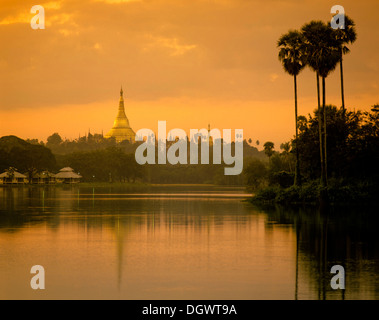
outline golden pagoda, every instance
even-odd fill
[[[117,143],[125,140],[127,140],[132,143],[136,142],[135,141],[135,133],[132,129],[129,124],[128,118],[126,116],[124,106],[123,91],[121,86],[120,94],[120,98],[118,110],[118,113],[114,122],[114,124],[112,128],[105,136],[105,138],[109,138],[114,137]]]

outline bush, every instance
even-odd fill
[[[361,204],[368,204],[376,202],[375,196],[373,195],[377,194],[377,187],[374,185],[364,185],[360,184],[356,185],[352,184],[350,185],[346,185],[342,186],[334,185],[328,187],[328,193],[329,199],[331,203],[340,204],[350,203]]]
[[[277,195],[280,190],[278,187],[265,187],[267,188],[260,189],[253,198],[253,200],[265,202],[269,201],[270,202],[276,200]]]
[[[263,162],[257,159],[252,159],[249,164],[245,167],[244,171],[244,175],[246,180],[246,184],[254,190],[264,185],[267,179],[267,174],[268,174],[266,166]]]
[[[288,188],[294,184],[294,175],[293,173],[289,173],[284,171],[279,171],[281,172],[276,172],[270,175],[270,184],[278,184],[283,188]]]
[[[296,186],[292,186],[287,188],[282,188],[279,186],[271,186],[263,188],[258,191],[253,199],[254,201],[263,202],[273,202],[283,204],[298,204],[302,203],[313,204],[319,203],[322,188],[318,181],[313,181],[304,184],[300,187]],[[379,186],[376,184],[348,184],[344,185],[340,182],[331,180],[327,190],[328,199],[331,204],[373,204],[377,202],[375,195],[379,193]]]
[[[272,186],[261,189],[255,194],[254,200],[258,201],[267,202],[267,201],[285,204],[311,203],[317,203],[319,199],[320,191],[320,187],[318,182],[312,182],[303,185],[302,187],[295,186],[293,185],[287,188],[282,188],[278,186]]]
[[[299,191],[299,197],[301,201],[301,202],[308,203],[314,203],[318,202],[320,194],[320,186],[318,182],[312,181],[314,182],[307,183],[302,186]]]
[[[300,187],[296,186],[291,186],[291,187],[283,189],[281,189],[276,198],[276,202],[281,203],[299,203],[300,201],[300,197],[299,195],[300,191]]]

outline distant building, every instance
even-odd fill
[[[70,183],[68,184],[76,183],[80,182],[80,178],[82,178],[82,176],[76,173],[75,173],[73,169],[69,167],[65,167],[65,168],[60,169],[60,172],[54,175],[55,181],[58,183]]]
[[[26,175],[24,175],[16,171],[14,171],[11,173],[7,171],[6,171],[1,174],[0,175],[0,184],[23,184],[27,182],[27,178]]]
[[[120,142],[126,140],[132,143],[136,142],[135,141],[135,133],[130,126],[128,118],[126,116],[124,106],[123,91],[121,86],[120,95],[120,100],[119,102],[118,113],[114,122],[114,124],[112,128],[105,136],[105,138],[111,138],[111,137],[115,138],[116,142]]]

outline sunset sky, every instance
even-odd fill
[[[55,131],[65,138],[73,139],[88,133],[107,133],[111,128],[117,112],[120,86],[123,85],[126,113],[133,129],[149,128],[156,131],[158,120],[166,120],[168,129],[181,128],[189,132],[189,128],[205,128],[208,124],[219,129],[244,129],[244,138],[249,139],[274,142],[278,151],[280,143],[290,140],[294,133],[294,117],[293,78],[284,72],[278,58],[277,39],[290,29],[297,29],[310,20],[331,21],[330,8],[336,4],[344,6],[346,12],[356,23],[358,39],[350,48],[352,52],[344,57],[345,100],[348,109],[368,109],[379,100],[379,0],[348,1],[308,0],[79,0],[31,1],[0,0],[0,136],[9,135],[44,140]],[[317,106],[315,74],[306,68],[300,75],[298,81],[299,114],[309,114]],[[327,103],[340,106],[339,68],[327,80]],[[45,30],[33,30],[30,25],[32,6],[37,4],[45,7]]]

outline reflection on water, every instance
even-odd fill
[[[107,188],[83,188],[79,186],[47,187],[0,187],[0,299],[379,299],[379,240],[376,236],[377,217],[369,211],[354,209],[324,212],[314,209],[291,209],[279,207],[257,207],[241,200],[246,196],[243,189],[202,186],[195,187],[185,186],[157,187],[141,192],[126,192],[121,189]],[[46,274],[46,289],[34,291],[30,287],[30,268],[37,264],[44,266]],[[344,266],[346,274],[346,290],[331,290],[331,267],[336,264]]]

